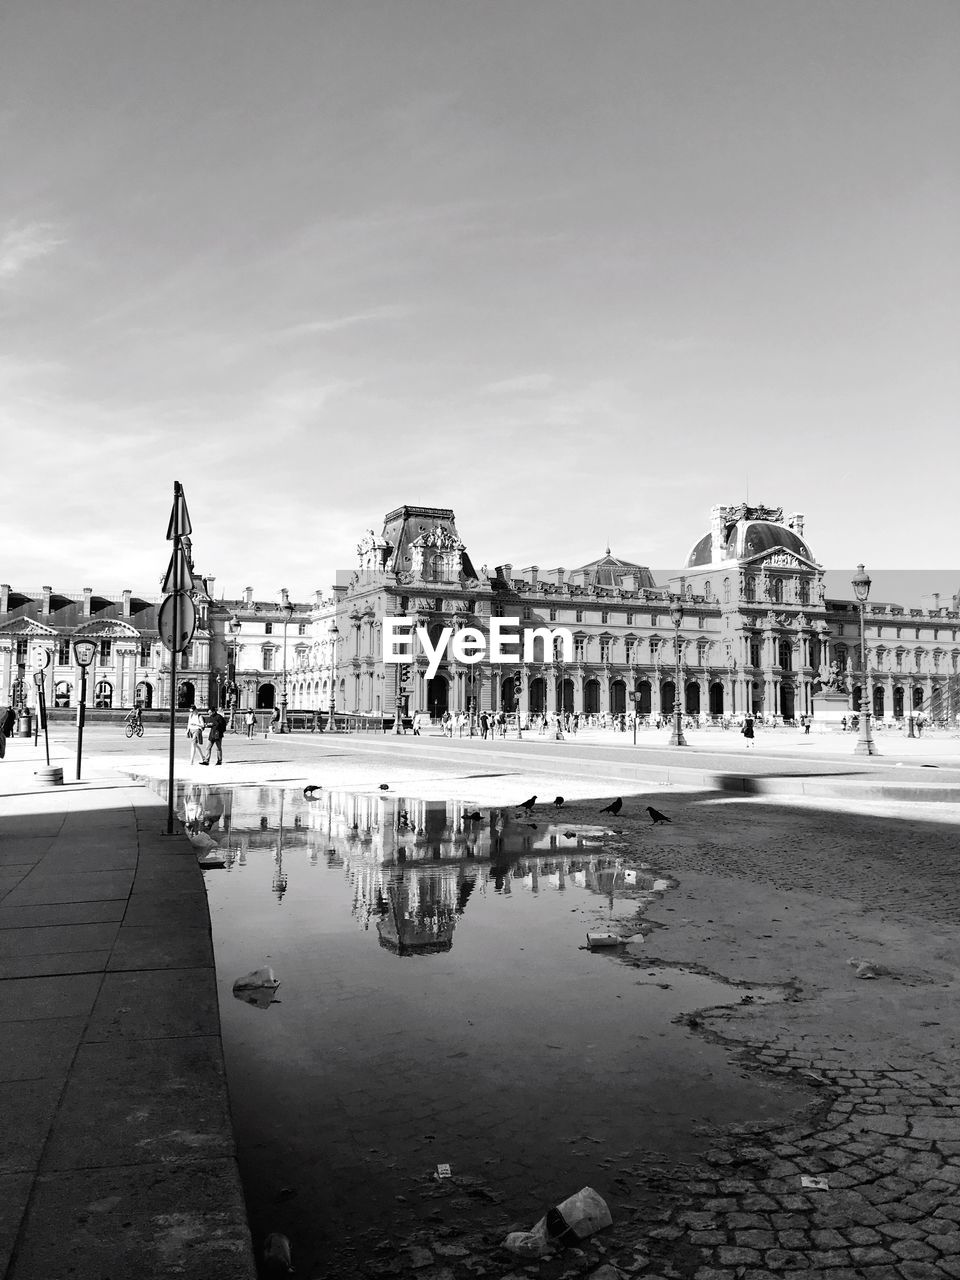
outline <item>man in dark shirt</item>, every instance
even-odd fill
[[[227,722],[225,718],[218,710],[214,709],[210,714],[207,721],[208,739],[208,750],[206,758],[203,763],[208,764],[215,748],[217,754],[216,765],[222,765],[222,740],[227,727]]]

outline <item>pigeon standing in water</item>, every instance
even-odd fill
[[[524,810],[529,816],[536,802],[537,797],[535,793],[533,796],[521,803],[518,807]]]
[[[670,823],[673,821],[668,816],[651,806],[647,806],[647,810],[652,820],[653,825],[664,823]]]
[[[564,797],[558,795],[554,801],[554,807],[559,810],[563,807],[564,803]]]
[[[619,814],[623,803],[622,798],[617,797],[611,804],[600,810],[601,813],[610,813],[614,815]]]

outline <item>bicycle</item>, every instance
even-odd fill
[[[125,721],[125,735],[129,740],[135,735],[142,738],[144,731],[144,727],[141,720],[128,716]]]

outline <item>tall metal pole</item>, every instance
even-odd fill
[[[865,635],[865,608],[871,582],[862,564],[858,566],[858,574],[852,581],[859,604],[860,618],[861,684],[859,735],[853,754],[874,755],[879,754],[872,739],[870,722],[871,710],[870,703],[871,693],[868,680]]]
[[[281,707],[279,733],[288,733],[287,724],[287,631],[291,612],[290,605],[284,605],[285,610],[283,636],[283,661]]]
[[[683,746],[687,745],[682,729],[680,631],[682,619],[682,606],[678,604],[672,611],[672,617],[675,627],[675,692],[673,714],[673,730],[669,745],[676,746]]]
[[[82,745],[85,716],[86,686],[86,667],[81,665],[81,678],[80,699],[78,707],[78,715],[77,724],[78,728],[77,745],[76,780],[79,782],[81,778]]]

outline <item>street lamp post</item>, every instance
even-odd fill
[[[859,606],[860,620],[861,678],[859,736],[854,751],[858,755],[879,755],[871,735],[870,714],[870,693],[867,670],[865,632],[865,607],[871,584],[871,578],[865,573],[864,565],[860,564],[852,583]]]
[[[287,714],[287,631],[290,619],[294,611],[294,605],[286,600],[282,606],[284,615],[283,628],[283,653],[282,686],[280,714],[280,722],[278,728],[278,733],[288,733]]]
[[[232,731],[235,727],[235,719],[239,694],[239,687],[237,673],[238,639],[241,628],[241,622],[235,617],[231,617],[228,626],[231,635],[232,651],[232,662],[228,671],[228,702],[230,713],[230,727]]]
[[[327,732],[336,732],[336,676],[337,670],[336,651],[340,633],[335,620],[329,630],[331,660],[331,680],[330,697]]]
[[[671,746],[687,746],[682,727],[681,694],[681,665],[680,630],[683,618],[683,605],[681,597],[675,596],[672,600],[670,614],[675,630],[675,691],[673,713],[673,729],[669,742]]]

